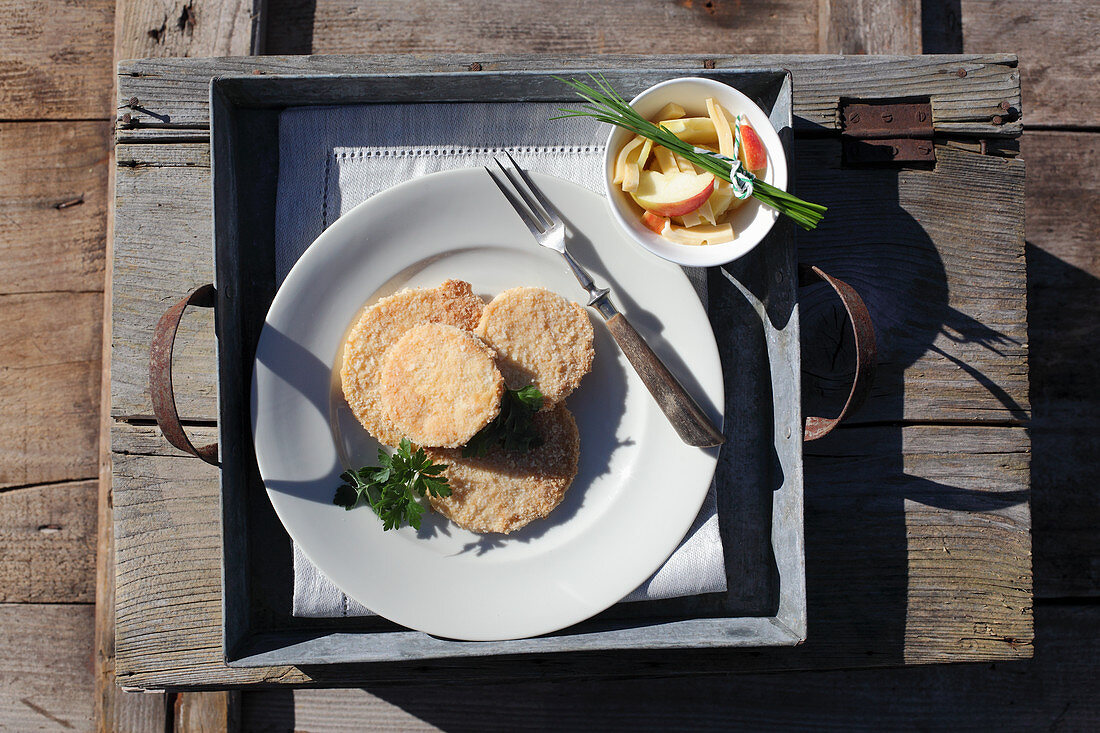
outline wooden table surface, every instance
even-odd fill
[[[158,315],[187,291],[212,279],[207,82],[214,75],[469,70],[465,59],[331,56],[200,60],[143,60],[119,66],[119,103],[131,116],[117,132],[111,414],[116,556],[116,674],[128,687],[174,687],[408,679],[433,668],[468,678],[617,675],[648,665],[647,674],[772,669],[808,669],[1027,658],[1033,649],[1028,493],[1030,444],[1022,423],[1028,411],[1023,209],[1024,163],[1015,156],[1013,138],[1018,135],[1020,102],[1017,60],[1010,56],[898,57],[482,57],[481,70],[623,67],[684,68],[764,66],[789,68],[794,80],[796,190],[830,207],[824,226],[798,237],[800,261],[817,264],[861,291],[876,325],[881,354],[875,386],[866,405],[832,436],[806,446],[806,539],[809,639],[801,648],[745,651],[703,649],[653,653],[575,653],[519,658],[300,668],[228,668],[221,661],[219,484],[216,470],[171,448],[152,427],[147,382],[148,343]],[[937,136],[935,167],[861,168],[843,164],[838,129],[840,98],[930,97]],[[175,365],[177,404],[200,441],[211,437],[216,423],[214,337],[207,313],[190,318]],[[802,314],[804,334],[820,334],[827,344],[804,338],[807,370],[828,362],[817,353],[836,348],[838,304],[807,291]],[[835,378],[822,391],[839,390]]]
[[[1097,460],[1100,450],[1100,393],[1096,389],[1100,296],[1100,103],[1100,9],[1087,0],[1037,4],[1030,0],[763,0],[759,3],[635,0],[612,4],[560,1],[359,3],[348,0],[72,0],[63,4],[16,0],[0,16],[0,133],[0,389],[0,653],[0,727],[15,729],[217,730],[508,729],[618,729],[823,727],[1089,730],[1100,720],[1100,691],[1097,686],[1100,548]],[[1020,142],[1027,164],[1026,286],[1031,391],[1024,424],[1030,439],[1035,657],[986,663],[754,674],[751,659],[731,673],[685,678],[660,660],[638,664],[607,681],[462,681],[433,686],[372,684],[339,690],[250,689],[243,693],[120,693],[114,682],[110,464],[98,447],[101,404],[109,426],[109,395],[99,396],[101,342],[109,352],[111,337],[99,314],[110,299],[111,184],[116,169],[110,141],[123,113],[111,92],[115,58],[317,53],[464,54],[459,66],[485,61],[490,53],[718,53],[1018,53],[1026,131]],[[911,541],[908,513],[927,497],[904,488],[937,460],[927,452],[923,460],[881,465],[873,512],[898,518],[877,539],[862,532],[875,521],[842,515],[831,520],[857,542],[837,563],[889,582],[878,607],[907,609],[910,578],[922,579],[921,594],[943,590],[926,567],[939,559],[918,521]],[[887,631],[894,665],[921,658],[913,631],[936,639],[937,627],[901,611]],[[908,457],[922,446],[905,437],[969,426],[965,419],[932,425],[917,418],[891,418],[858,427],[890,432]],[[825,504],[837,489],[819,476],[834,459],[821,453],[807,457],[807,509]],[[943,464],[938,482],[977,481],[980,470]],[[883,629],[851,622],[855,647],[872,648]],[[842,590],[824,596],[811,590],[811,603],[843,604]],[[99,582],[95,573],[97,484],[99,488]],[[860,551],[887,551],[880,568]],[[923,388],[914,374],[901,403]],[[866,458],[864,446],[852,440],[848,453]],[[988,476],[1007,462],[990,455]],[[179,166],[204,163],[187,157],[183,143]],[[1001,423],[983,422],[977,437]],[[96,635],[94,673],[88,657]],[[989,631],[975,624],[976,640]]]

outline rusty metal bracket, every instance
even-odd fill
[[[844,162],[850,164],[935,163],[935,155],[931,105],[929,101],[843,101],[840,110]]]

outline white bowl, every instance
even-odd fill
[[[721,244],[696,246],[670,242],[647,228],[641,221],[643,211],[621,187],[613,183],[615,160],[619,151],[632,137],[633,133],[615,126],[608,138],[604,159],[606,195],[613,216],[629,237],[654,254],[681,265],[699,267],[720,265],[737,259],[753,249],[769,232],[779,215],[775,210],[752,199],[735,211],[729,220],[736,234],[734,241]],[[670,101],[681,105],[689,116],[708,116],[705,101],[710,96],[733,115],[744,114],[763,142],[768,160],[764,181],[786,191],[788,183],[787,165],[781,142],[767,115],[748,97],[730,86],[714,80],[695,77],[686,77],[669,80],[650,87],[631,101],[631,106],[648,120]]]

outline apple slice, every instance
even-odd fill
[[[645,211],[642,216],[642,221],[645,226],[660,236],[669,224],[669,219],[664,217],[659,216],[649,211]]]
[[[731,183],[719,179],[716,183],[714,191],[708,201],[714,216],[714,224],[729,209],[732,202],[735,198]]]
[[[702,225],[682,228],[671,226],[661,234],[668,240],[676,243],[695,246],[719,244],[735,240],[735,234],[731,224],[726,223],[717,225]]]
[[[673,173],[665,173],[643,170],[640,175],[638,189],[630,194],[639,206],[659,216],[679,216],[697,209],[708,199],[714,189],[715,179],[711,173],[700,174],[683,172]]]
[[[659,122],[660,126],[672,133],[685,142],[693,144],[708,143],[717,143],[718,139],[714,124],[708,117],[692,117]]]
[[[766,150],[760,137],[748,122],[739,116],[737,124],[740,141],[739,157],[746,168],[754,173],[765,168],[767,164],[767,155]]]

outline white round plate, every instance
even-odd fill
[[[447,278],[467,280],[486,299],[511,286],[542,286],[581,302],[585,295],[558,254],[539,247],[482,168],[437,173],[399,185],[359,205],[324,232],[295,264],[273,301],[258,344],[252,389],[252,421],[258,465],[272,503],[288,532],[317,567],[349,595],[388,620],[441,637],[471,640],[500,640],[544,634],[577,623],[611,606],[646,580],[672,553],[695,519],[713,476],[718,451],[692,448],[681,442],[601,323],[597,323],[594,368],[567,402],[581,431],[579,472],[562,505],[548,517],[510,535],[474,535],[434,513],[426,513],[419,532],[409,527],[387,532],[368,506],[346,511],[332,503],[341,472],[350,466],[375,465],[378,444],[355,421],[340,392],[337,366],[345,333],[363,306],[406,287],[435,286]],[[535,180],[566,216],[572,252],[612,294],[614,301],[720,425],[723,384],[717,347],[703,306],[681,270],[628,242],[610,217],[601,197],[572,183],[536,174]]]

